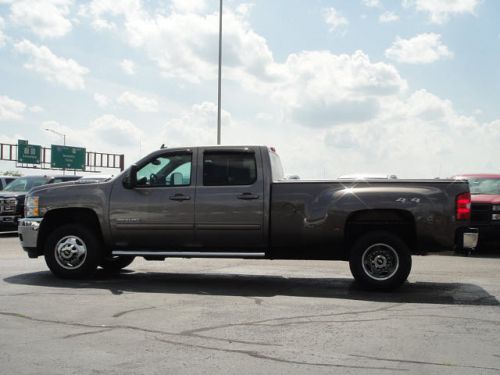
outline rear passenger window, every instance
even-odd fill
[[[222,152],[205,152],[203,162],[203,186],[223,186],[246,185],[251,185],[256,181],[257,175],[257,171],[255,157],[254,153]]]

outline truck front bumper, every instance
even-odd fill
[[[38,257],[37,246],[39,228],[43,218],[26,218],[19,220],[18,231],[20,241],[23,248],[28,254],[31,257]]]

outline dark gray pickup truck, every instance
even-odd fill
[[[232,147],[225,146],[166,149],[153,152],[110,181],[91,184],[60,184],[32,189],[26,199],[26,219],[21,221],[18,229],[23,248],[31,258],[44,255],[48,266],[55,275],[65,278],[79,278],[91,275],[98,266],[108,270],[118,270],[129,265],[137,255],[149,260],[162,260],[169,257],[198,257],[343,260],[349,261],[353,276],[364,287],[379,289],[392,289],[402,284],[408,277],[411,267],[411,255],[460,248],[474,248],[477,242],[477,231],[468,227],[470,218],[470,194],[467,182],[453,180],[321,181],[286,181],[279,157],[273,149],[264,146]]]

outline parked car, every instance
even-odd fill
[[[480,233],[479,238],[480,238],[478,247],[489,247],[492,245],[500,245],[500,174],[465,174],[453,177],[457,179],[465,179],[469,182],[470,190],[472,195],[471,214],[471,221],[473,226],[478,228]]]
[[[285,180],[279,157],[274,150],[264,146],[169,148],[153,152],[110,181],[96,184],[48,185],[32,189],[26,199],[26,219],[20,220],[19,233],[22,246],[31,259],[43,255],[50,270],[57,276],[64,278],[78,278],[90,276],[99,265],[107,270],[118,270],[129,265],[137,255],[149,260],[160,260],[170,257],[184,257],[347,260],[356,280],[366,288],[392,289],[402,284],[410,272],[413,254],[423,254],[424,250],[443,251],[458,247],[474,248],[477,241],[477,231],[469,228],[470,210],[470,196],[468,183],[451,180],[392,180],[344,182]]]
[[[17,177],[11,176],[0,176],[0,191],[4,189],[10,182],[14,181]]]
[[[0,193],[0,230],[17,230],[18,220],[24,216],[24,200],[27,192],[32,188],[43,185],[76,180],[80,178],[80,176],[69,175],[61,176],[54,176],[40,175],[38,176],[31,176],[19,177],[7,185]]]

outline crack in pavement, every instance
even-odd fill
[[[88,331],[80,333],[72,334],[67,335],[62,337],[64,339],[72,338],[87,335],[96,334],[105,332],[113,330],[112,328],[106,328],[104,329],[103,329],[95,331]]]
[[[152,307],[137,308],[123,311],[116,313],[111,317],[115,318],[120,317],[126,314],[138,311],[148,310],[158,308],[154,306],[150,306]]]
[[[228,343],[236,343],[248,345],[269,346],[282,346],[280,345],[260,342],[221,338],[205,335],[201,335],[194,333],[179,333],[157,330],[127,325],[110,325],[106,324],[96,325],[86,323],[68,322],[57,320],[43,319],[31,317],[23,314],[10,312],[4,312],[0,311],[0,315],[14,317],[31,321],[36,322],[62,325],[66,326],[79,327],[94,329],[105,329],[109,330],[120,329],[126,329],[151,333],[174,336],[175,337],[199,338],[200,339],[218,341]]]
[[[210,326],[197,328],[195,329],[182,331],[181,333],[190,334],[212,330],[216,329],[227,328],[237,326],[257,325],[270,326],[279,326],[279,324],[262,324],[265,323],[277,321],[299,319],[316,318],[349,315],[355,315],[385,311],[405,304],[403,303],[397,303],[389,306],[385,306],[378,308],[369,310],[355,311],[349,311],[338,313],[319,314],[311,315],[307,315],[284,317],[280,317],[262,320],[245,322],[235,323],[230,323],[222,325]],[[283,326],[287,323],[282,323]]]
[[[380,318],[376,319],[363,319],[341,320],[311,320],[305,321],[291,322],[276,324],[257,324],[261,326],[272,327],[279,327],[297,325],[305,324],[324,323],[355,323],[366,322],[383,321],[391,319],[389,318]]]
[[[464,365],[448,363],[431,362],[412,360],[399,359],[385,358],[377,357],[364,355],[360,355],[350,354],[350,356],[354,357],[380,361],[411,364],[426,365],[438,366],[449,367],[454,367],[463,368],[478,369],[485,370],[500,371],[500,368],[480,367],[482,366]]]
[[[406,369],[387,367],[364,366],[354,365],[349,365],[329,363],[311,362],[305,362],[289,360],[284,359],[263,354],[255,351],[234,349],[225,349],[201,345],[190,344],[168,340],[157,338],[155,340],[173,345],[177,345],[200,349],[219,351],[227,353],[243,354],[254,358],[273,361],[282,363],[302,365],[326,367],[345,368],[354,369],[377,370],[406,371],[409,371]]]

